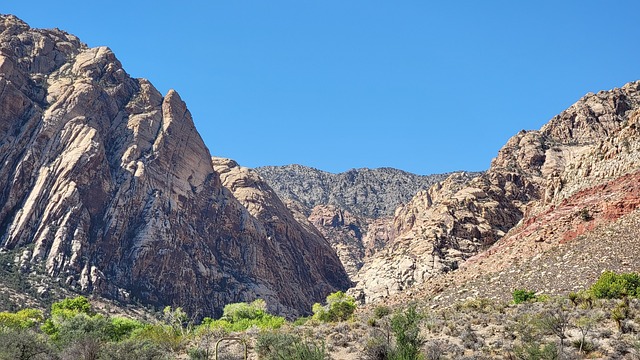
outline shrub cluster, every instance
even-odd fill
[[[318,303],[314,304],[312,309],[314,314],[313,318],[320,321],[327,322],[343,321],[349,319],[356,309],[355,299],[352,297],[347,295],[341,291],[339,291],[326,296],[326,305],[324,306]]]
[[[629,296],[630,297],[640,297],[640,276],[636,273],[627,273],[617,274],[608,270],[602,274],[596,282],[590,287],[589,292],[598,299],[618,299]]]
[[[254,326],[261,329],[276,329],[281,327],[285,322],[284,317],[276,316],[269,314],[266,310],[266,302],[260,298],[250,303],[235,303],[226,305],[223,310],[223,314],[221,318],[217,320],[209,318],[205,318],[197,331],[201,331],[205,328],[213,329],[220,328],[229,331],[242,331]]]

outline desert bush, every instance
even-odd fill
[[[43,322],[44,319],[42,311],[35,309],[31,309],[27,308],[16,312],[17,313],[7,312],[0,312],[0,328],[4,328],[21,329],[31,328]]]
[[[146,324],[142,327],[136,329],[131,333],[130,338],[134,341],[141,341],[150,343],[155,345],[167,352],[176,351],[180,350],[184,346],[185,337],[180,333],[175,330],[172,326],[164,324]]]
[[[623,331],[623,323],[629,316],[629,308],[628,303],[624,301],[620,301],[616,306],[611,312],[610,318],[617,324],[618,330]]]
[[[592,342],[587,339],[587,337],[592,330],[596,325],[600,318],[598,314],[594,315],[587,314],[576,318],[573,320],[573,324],[580,334],[580,338],[572,343],[580,352],[591,353],[595,348]]]
[[[133,332],[144,327],[144,324],[137,320],[119,317],[110,318],[111,326],[110,340],[115,341],[121,341],[130,337]]]
[[[326,296],[326,305],[324,306],[318,303],[314,304],[312,309],[314,314],[313,318],[320,321],[329,322],[344,321],[351,317],[355,310],[356,306],[354,298],[345,294],[341,291],[339,291]]]
[[[468,324],[460,333],[459,337],[462,341],[463,346],[468,349],[477,350],[484,345],[484,341],[480,338],[477,335]]]
[[[377,336],[375,337],[370,337],[367,341],[364,346],[364,359],[369,360],[387,360],[391,351],[391,349],[387,339]]]
[[[266,312],[266,304],[263,299],[258,299],[250,303],[235,303],[226,305],[223,310],[223,314],[221,318],[217,320],[206,317],[196,329],[196,332],[200,332],[204,329],[223,329],[228,332],[237,331],[243,331],[254,326],[260,329],[279,329],[285,322],[284,317],[276,316]]]
[[[580,352],[586,354],[590,353],[596,350],[597,349],[597,345],[591,340],[585,339],[572,340],[571,345]]]
[[[516,359],[521,360],[554,360],[559,359],[559,353],[558,349],[556,345],[552,343],[547,343],[543,344],[524,344],[520,346],[516,346],[514,349],[514,355]]]
[[[295,326],[301,326],[307,323],[311,318],[309,317],[298,317],[292,324]]]
[[[163,360],[172,359],[173,357],[165,348],[147,339],[129,339],[118,342],[109,342],[103,346],[99,359],[104,360]]]
[[[109,340],[113,337],[113,327],[110,321],[101,315],[91,316],[81,313],[74,316],[55,323],[55,333],[52,334],[52,338],[57,344],[65,346],[69,344],[75,343],[83,339],[91,339],[99,342],[103,342]],[[89,341],[86,342],[90,345]]]
[[[390,353],[389,359],[401,360],[417,359],[419,355],[421,346],[426,342],[420,335],[420,329],[419,325],[422,318],[414,306],[411,306],[403,312],[399,312],[393,315],[391,319],[391,327],[396,341],[395,346]]]
[[[535,291],[531,291],[523,289],[515,289],[512,293],[513,302],[514,304],[518,304],[530,301],[535,301],[536,299]]]
[[[640,276],[636,273],[626,273],[618,274],[608,271],[603,273],[597,281],[591,286],[589,290],[596,298],[603,299],[619,299],[627,296],[634,297],[638,297],[640,294]]]
[[[378,305],[374,310],[374,314],[375,318],[380,319],[390,314],[391,313],[391,309],[387,306],[383,305]]]
[[[295,360],[299,359],[320,360],[324,360],[328,358],[327,352],[323,343],[319,344],[309,341],[304,341],[294,335],[276,332],[264,332],[258,335],[256,343],[256,350],[260,359],[271,360]]]
[[[294,343],[300,340],[298,337],[290,334],[277,332],[266,331],[260,333],[257,338],[256,343],[256,351],[261,358],[268,359],[271,354],[277,354],[277,350],[283,348],[289,347]]]
[[[49,342],[46,336],[39,334],[32,329],[10,328],[0,329],[0,359],[31,359],[36,360],[53,359],[55,352],[53,346]]]

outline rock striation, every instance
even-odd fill
[[[0,249],[21,252],[21,265],[25,272],[41,269],[54,280],[72,288],[127,302],[134,300],[149,304],[182,306],[199,317],[217,314],[226,303],[265,298],[270,309],[286,314],[308,313],[312,303],[323,299],[329,292],[348,287],[350,283],[340,262],[325,240],[309,227],[298,224],[272,191],[254,175],[214,161],[194,126],[190,113],[178,94],[172,90],[163,97],[147,80],[130,78],[110,49],[105,47],[89,48],[73,36],[62,31],[33,29],[14,16],[0,16]],[[225,188],[213,165],[225,176]]]
[[[634,184],[636,174],[640,168],[640,138],[638,133],[640,113],[640,82],[632,82],[620,88],[587,95],[537,131],[522,131],[511,138],[494,159],[488,171],[470,180],[453,175],[425,191],[421,191],[406,205],[397,210],[392,221],[392,236],[383,248],[367,260],[354,278],[358,284],[354,292],[363,292],[369,302],[402,291],[406,296],[430,283],[439,283],[440,275],[462,267],[469,268],[465,261],[475,259],[484,265],[466,273],[476,275],[514,266],[520,257],[533,257],[550,247],[542,245],[571,241],[634,211],[638,206],[639,189]]]

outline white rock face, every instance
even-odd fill
[[[164,97],[146,80],[130,78],[112,52],[106,47],[88,48],[71,35],[58,30],[34,30],[13,16],[0,16],[0,248],[11,250],[34,246],[24,266],[42,263],[48,276],[76,289],[126,301],[133,299],[152,304],[182,306],[196,316],[212,316],[228,303],[265,297],[270,308],[285,314],[303,313],[330,292],[348,287],[349,281],[338,259],[324,239],[296,222],[273,192],[255,202],[275,216],[284,218],[283,226],[276,226],[250,206],[245,207],[224,187],[212,165],[210,153],[195,128],[190,113],[177,93],[171,89]],[[243,188],[247,195],[238,194],[245,205],[257,184],[248,182]],[[268,259],[278,250],[278,263]],[[277,237],[276,246],[269,241]]]

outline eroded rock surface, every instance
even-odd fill
[[[414,285],[437,283],[441,274],[454,270],[478,253],[491,254],[483,269],[470,273],[477,274],[514,265],[515,258],[547,249],[541,244],[568,241],[633,211],[638,207],[638,187],[632,185],[635,174],[640,168],[640,143],[638,133],[638,123],[640,116],[640,82],[632,82],[620,88],[587,95],[568,109],[552,119],[538,131],[522,131],[511,138],[499,152],[488,171],[469,181],[454,175],[425,191],[421,191],[406,205],[397,211],[393,220],[393,235],[383,249],[367,260],[354,279],[358,284],[354,292],[362,292],[372,301],[400,292],[409,295],[420,288]],[[593,217],[593,221],[581,220],[578,215]]]
[[[324,298],[329,292],[345,288],[350,284],[342,266],[324,239],[298,224],[271,190],[255,196],[251,186],[261,186],[250,175],[241,174],[230,186],[237,194],[238,200],[222,183],[212,164],[210,153],[196,130],[186,105],[173,89],[163,97],[147,80],[130,78],[111,50],[105,47],[89,48],[73,36],[59,30],[37,30],[12,16],[1,16],[0,26],[0,247],[12,250],[24,248],[24,271],[34,271],[40,263],[50,277],[75,289],[125,301],[135,300],[150,304],[182,306],[197,316],[212,316],[228,303],[264,297],[271,309],[288,315],[309,311],[311,304]]]

